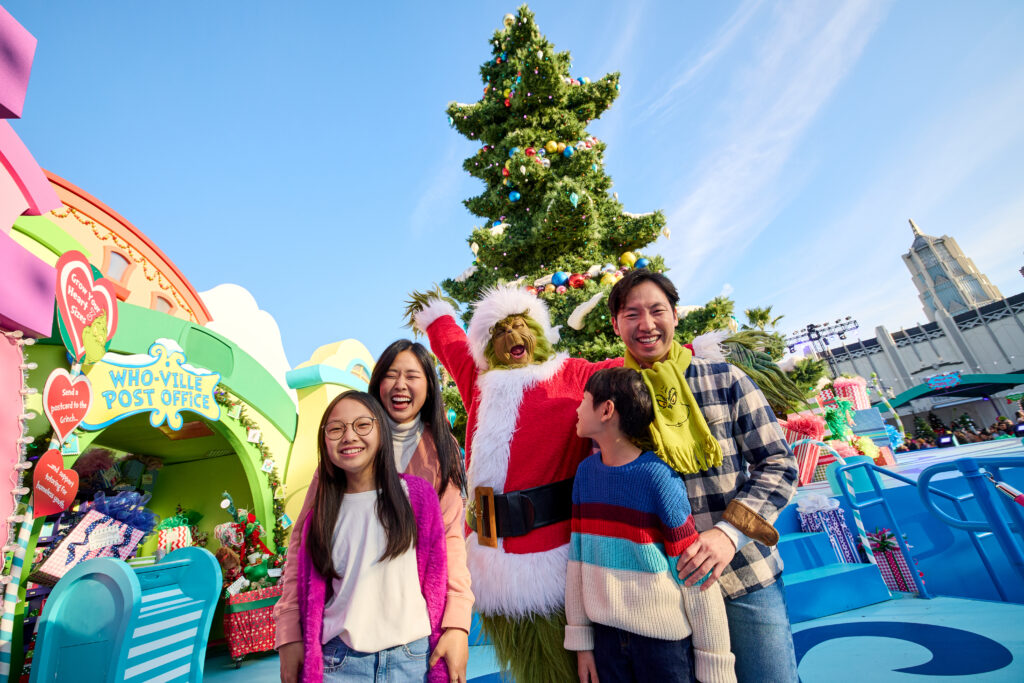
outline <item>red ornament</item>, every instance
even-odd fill
[[[584,286],[586,278],[581,274],[575,273],[569,276],[568,282],[569,286],[573,288],[580,288]]]
[[[535,296],[537,295],[537,288],[533,286],[527,286],[526,289],[527,293],[531,294]]]
[[[502,169],[502,174],[504,177],[508,177],[510,174],[509,169],[505,168]]]
[[[504,101],[504,103],[506,107],[510,107],[510,101],[507,97]]]
[[[530,147],[526,147],[525,154],[528,156],[534,156],[536,152],[535,152],[534,148]]]

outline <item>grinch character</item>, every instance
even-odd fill
[[[572,481],[579,463],[591,452],[590,442],[575,435],[576,413],[586,381],[598,368],[622,366],[622,358],[595,363],[554,352],[559,333],[551,328],[546,303],[523,290],[504,285],[488,290],[476,306],[466,334],[456,321],[456,311],[446,302],[434,297],[414,316],[416,326],[427,334],[431,348],[454,379],[467,410],[466,451],[469,498],[467,556],[477,608],[500,661],[520,683],[576,680],[576,662],[563,648],[565,582],[570,529]]]

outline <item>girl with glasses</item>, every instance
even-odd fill
[[[294,533],[299,543],[288,563],[293,565],[302,640],[290,645],[302,648],[301,663],[291,674],[309,682],[375,681],[383,673],[389,680],[447,682],[447,668],[442,661],[431,668],[429,654],[439,639],[447,595],[445,533],[437,494],[431,484],[416,476],[398,474],[388,415],[374,398],[363,392],[347,391],[330,403],[321,421],[318,436],[318,484],[311,509]]]
[[[444,658],[452,682],[465,683],[468,654],[468,639],[473,601],[464,540],[463,494],[465,475],[460,447],[450,432],[433,358],[423,345],[404,339],[392,343],[379,358],[370,379],[369,392],[383,406],[390,429],[396,467],[398,471],[424,478],[433,485],[439,499],[445,528],[447,571],[447,601],[441,624],[441,637],[432,651],[430,664]],[[287,683],[298,680],[303,655],[297,595],[295,561],[287,562],[282,580],[283,593],[275,609],[276,641],[281,663],[281,679]],[[294,528],[300,530],[316,499],[320,476],[319,469],[314,475]],[[300,535],[293,532],[289,544],[289,557],[295,557]]]

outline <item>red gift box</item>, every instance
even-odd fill
[[[838,378],[833,383],[833,389],[836,399],[843,399],[851,402],[853,410],[862,410],[870,408],[870,401],[867,394],[866,385],[866,380],[861,376],[850,378]]]
[[[890,530],[886,529],[877,530],[873,533],[867,534],[877,566],[887,587],[893,591],[917,593],[917,589],[911,569],[908,565],[894,536]]]
[[[784,436],[787,441],[791,445],[805,439],[820,441],[823,437],[825,432],[825,421],[820,417],[815,415],[801,414],[790,414],[785,422],[780,423],[784,430]],[[806,443],[792,447],[798,462],[798,479],[799,485],[804,485],[814,480],[815,473],[820,461],[821,450],[818,445],[811,443]]]
[[[274,650],[276,628],[273,613],[274,606],[282,593],[282,585],[278,585],[238,594],[227,599],[224,612],[224,629],[232,658],[239,658],[247,654]]]

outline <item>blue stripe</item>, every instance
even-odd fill
[[[678,582],[678,577],[675,571],[675,559],[667,556],[662,543],[638,544],[628,540],[587,534],[573,533],[570,546],[569,559],[607,569],[635,572],[649,574],[668,573]]]

